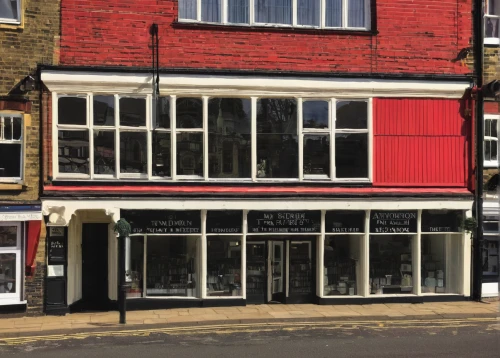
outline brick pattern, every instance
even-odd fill
[[[0,191],[0,201],[10,201],[20,203],[28,201],[39,200],[40,160],[40,95],[39,91],[31,91],[26,95],[19,92],[17,87],[22,79],[29,75],[35,76],[37,64],[57,64],[58,54],[55,47],[58,46],[58,36],[60,32],[60,0],[24,0],[24,27],[0,27],[0,66],[2,70],[0,78],[0,95],[4,101],[16,101],[28,99],[31,104],[31,117],[25,128],[25,159],[24,188],[19,191]],[[26,279],[25,290],[29,315],[42,314],[43,302],[43,288],[45,272],[45,230],[43,226],[37,254],[35,275]]]
[[[153,22],[159,24],[160,52],[160,67],[165,68],[197,68],[295,71],[300,72],[364,72],[465,74],[471,71],[454,60],[461,49],[470,47],[472,36],[472,2],[467,0],[373,0],[373,9],[376,13],[378,35],[360,35],[324,30],[307,30],[201,26],[177,25],[178,4],[177,0],[144,0],[140,2],[133,0],[64,0],[62,6],[61,64],[71,65],[118,66],[151,66],[151,37],[148,30]]]

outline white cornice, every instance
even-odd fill
[[[334,97],[364,98],[369,97],[424,97],[447,98],[461,98],[465,90],[471,85],[468,81],[389,80],[362,78],[351,79],[339,78],[323,78],[244,76],[190,75],[164,74],[160,76],[160,91],[162,95],[188,95],[267,96]],[[62,93],[113,93],[144,94],[152,93],[152,74],[81,72],[48,70],[42,71],[41,78],[46,87],[53,92]]]

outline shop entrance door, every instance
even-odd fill
[[[110,310],[110,302],[108,296],[108,224],[83,224],[82,235],[82,309],[87,310]]]
[[[274,302],[285,303],[286,296],[285,287],[285,256],[284,252],[286,247],[284,241],[269,241],[268,250],[268,258],[269,262],[268,265],[269,269],[268,274],[268,302]]]

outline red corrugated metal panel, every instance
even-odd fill
[[[467,183],[469,147],[467,145],[467,122],[460,116],[460,101],[447,99],[374,99],[373,117],[374,139],[373,157],[374,163],[374,185],[387,186],[442,186],[465,187]]]

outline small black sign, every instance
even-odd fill
[[[181,211],[165,210],[121,210],[121,216],[130,223],[132,230],[131,234],[201,234],[201,212],[196,210],[185,210]]]
[[[248,223],[248,233],[320,233],[321,214],[321,211],[249,211],[247,219]]]
[[[221,234],[242,233],[242,211],[207,211],[206,233],[211,234]]]
[[[439,232],[461,232],[461,226],[463,219],[463,211],[457,210],[422,210],[422,220],[421,231],[426,233]]]
[[[48,240],[48,264],[50,265],[59,264],[63,264],[67,262],[66,251],[67,241],[66,237],[50,237]]]
[[[328,233],[364,233],[365,229],[365,211],[327,211],[325,218],[325,231]]]
[[[391,234],[398,233],[417,233],[417,210],[407,211],[378,211],[372,210],[370,216],[370,233],[387,233]]]

